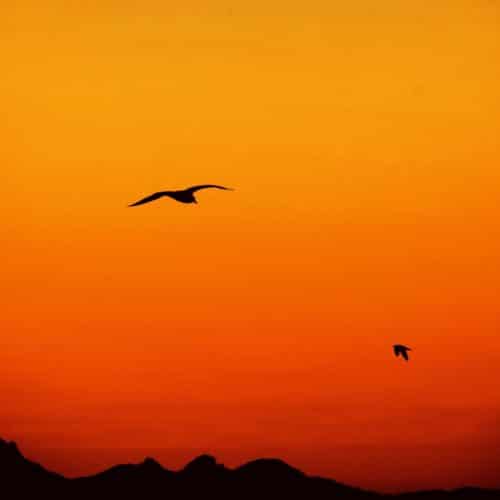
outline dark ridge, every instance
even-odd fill
[[[0,459],[7,458],[12,458],[19,457],[23,458],[15,442],[9,442],[4,440],[0,438]]]
[[[295,479],[302,479],[306,477],[304,473],[297,469],[292,467],[283,461],[278,459],[268,458],[262,458],[242,465],[235,470],[236,473],[241,476],[246,476],[254,478],[260,477],[261,478],[273,478],[282,480]]]
[[[495,500],[500,498],[500,490],[466,486],[452,490],[423,490],[399,494],[397,495],[391,495],[392,498],[400,500],[476,500]]]
[[[157,470],[162,470],[164,471],[167,470],[163,468],[155,459],[150,457],[146,457],[142,463],[141,466],[148,469],[152,470],[156,469]]]
[[[19,450],[16,443],[6,441],[0,438],[0,485],[17,481],[22,482],[28,479],[31,484],[36,486],[40,486],[52,484],[56,482],[60,482],[65,480],[61,475],[48,471],[39,464],[26,459]]]
[[[176,472],[165,469],[152,458],[145,458],[142,463],[118,465],[95,475],[73,479],[69,479],[45,469],[40,465],[25,458],[14,443],[0,439],[0,498],[8,500],[40,499],[55,500],[83,500],[126,499],[151,500],[155,499],[176,500],[204,499],[225,500],[262,500],[298,498],[306,500],[406,499],[437,500],[500,500],[500,491],[469,487],[448,491],[423,491],[394,495],[383,495],[342,484],[330,479],[309,476],[278,459],[258,459],[234,469],[227,468],[210,455],[201,455]]]
[[[87,480],[99,479],[120,480],[124,477],[128,477],[146,475],[172,475],[172,472],[164,468],[154,459],[147,457],[144,461],[138,464],[119,464],[94,475],[75,479],[80,481]]]
[[[215,457],[208,455],[204,454],[197,457],[190,462],[183,468],[181,472],[187,474],[200,474],[211,473],[220,467],[221,467],[216,461]]]

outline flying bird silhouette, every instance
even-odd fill
[[[394,353],[396,357],[401,355],[407,362],[409,359],[408,355],[408,351],[411,351],[412,349],[406,346],[397,344],[393,346]]]
[[[205,185],[199,185],[190,187],[184,190],[166,191],[162,191],[154,193],[153,194],[135,202],[129,205],[129,207],[133,207],[151,202],[163,197],[169,197],[179,202],[188,204],[191,203],[197,203],[194,193],[201,189],[212,188],[220,189],[225,190],[231,190],[233,189],[217,185],[207,184]]]

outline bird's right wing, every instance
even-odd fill
[[[404,359],[407,361],[409,360],[408,355],[406,350],[402,350],[401,353]]]
[[[156,193],[137,201],[136,202],[129,205],[129,207],[132,207],[140,205],[154,201],[166,195],[168,193],[164,192],[156,192]]]
[[[225,190],[233,190],[230,188],[218,185],[207,184],[205,185],[199,185],[193,186],[185,190],[192,193],[202,189],[211,188],[213,188]]]

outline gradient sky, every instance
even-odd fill
[[[469,484],[500,486],[496,473],[500,468],[500,339],[499,335],[500,177],[500,5],[496,0],[419,2],[394,0],[310,1],[146,0],[139,2],[107,0],[83,2],[9,0],[0,9],[2,75],[0,86],[2,261],[0,373],[0,436],[17,441],[27,456],[68,475],[91,473],[116,463],[156,456],[166,467],[177,468],[198,453],[209,452],[230,466],[261,456],[277,456],[310,473],[326,475],[351,484],[388,491]],[[209,181],[234,187],[235,192],[200,192],[198,206],[181,205],[168,200],[130,210],[125,205],[153,191]],[[389,346],[397,341],[415,347],[409,364],[393,357]]]

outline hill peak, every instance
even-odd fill
[[[274,458],[260,458],[247,463],[241,466],[237,470],[237,472],[247,474],[261,476],[286,477],[305,477],[305,474],[299,470],[291,466],[282,460]]]
[[[211,455],[207,454],[203,454],[190,461],[182,470],[182,472],[187,473],[210,473],[217,469],[224,468],[223,464],[218,464],[215,457]]]
[[[163,469],[163,466],[153,458],[149,457],[145,457],[145,458],[141,464],[140,465],[144,467],[150,468]]]
[[[7,441],[0,438],[0,453],[4,454],[8,453],[17,455],[22,456],[20,452],[16,443],[12,441]]]

